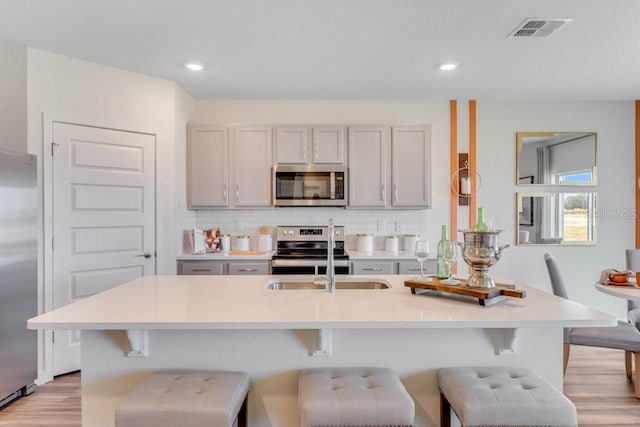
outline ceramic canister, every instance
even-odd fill
[[[230,235],[226,234],[225,234],[221,236],[220,240],[221,246],[221,250],[224,252],[229,252],[231,248],[231,242]]]
[[[386,236],[385,241],[385,251],[390,252],[396,253],[399,249],[398,238],[396,235],[389,235],[391,236]]]
[[[369,233],[362,233],[357,235],[357,251],[362,252],[373,252],[373,235]]]
[[[250,248],[250,236],[244,235],[240,236],[236,236],[236,249],[239,250],[249,250]]]

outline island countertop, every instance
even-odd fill
[[[362,329],[407,328],[493,328],[614,326],[617,320],[612,316],[534,288],[517,285],[528,293],[525,299],[507,298],[489,307],[481,307],[471,299],[426,295],[413,295],[403,282],[413,277],[409,275],[382,276],[392,287],[381,290],[337,290],[334,294],[321,290],[268,290],[266,284],[276,276],[146,276],[28,320],[28,328],[60,330],[191,329],[333,329],[356,328]],[[377,276],[344,276],[350,278],[381,278]],[[296,276],[284,276],[285,280]]]

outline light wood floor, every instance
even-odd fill
[[[74,373],[58,377],[53,381],[38,387],[35,392],[28,396],[23,397],[6,406],[0,413],[0,426],[43,427],[47,426],[56,427],[81,427],[80,402],[80,373]]]
[[[635,398],[632,382],[626,379],[624,364],[624,351],[579,346],[572,346],[567,370],[564,380],[564,392],[577,407],[579,427],[598,426],[640,426],[640,399]]]
[[[564,391],[577,407],[580,427],[601,426],[640,426],[640,399],[635,399],[631,382],[626,379],[624,368],[624,355],[622,351],[576,346],[572,346],[569,364],[565,378]],[[80,427],[80,373],[76,373],[56,378],[53,382],[40,386],[32,395],[17,400],[0,411],[0,426],[43,427]]]

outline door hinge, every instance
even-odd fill
[[[54,142],[52,142],[51,145],[51,154],[53,157],[54,153],[54,149],[57,145],[58,146],[60,145]]]

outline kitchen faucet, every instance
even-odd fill
[[[335,277],[334,259],[335,237],[334,221],[330,217],[328,227],[328,238],[327,257],[326,274],[327,280],[325,288],[325,291],[335,293],[336,288]]]

